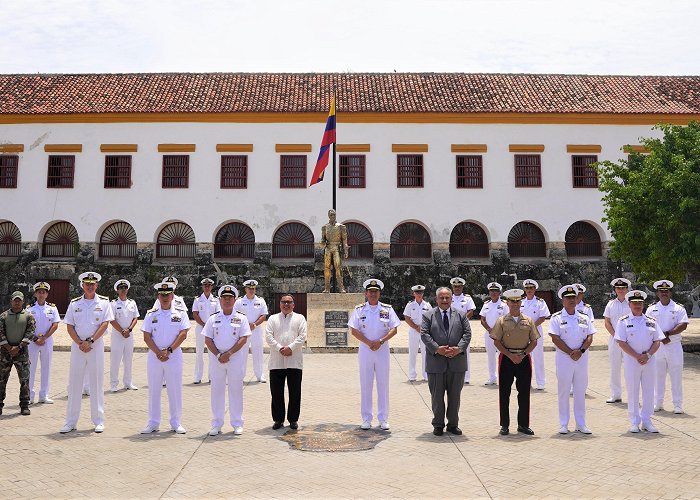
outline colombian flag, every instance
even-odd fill
[[[329,113],[320,149],[318,159],[311,178],[310,185],[311,186],[323,180],[325,170],[328,165],[330,146],[336,142],[336,121],[335,100],[332,96]]]

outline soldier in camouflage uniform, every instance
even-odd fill
[[[28,346],[35,333],[36,323],[34,318],[24,307],[24,296],[22,292],[16,291],[11,295],[11,309],[0,314],[0,414],[2,414],[6,392],[6,386],[13,364],[17,370],[20,382],[20,389],[19,402],[22,415],[30,415],[29,404],[30,400],[29,387],[29,366]]]

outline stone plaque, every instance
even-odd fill
[[[347,335],[348,333],[346,329],[345,331],[326,331],[326,346],[347,346]]]
[[[325,311],[325,328],[334,329],[346,329],[348,325],[349,315],[348,311],[330,310]]]

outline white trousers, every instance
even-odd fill
[[[656,361],[656,373],[655,402],[659,405],[663,405],[665,393],[666,374],[670,376],[671,383],[672,403],[675,406],[682,407],[683,399],[682,377],[683,365],[683,352],[681,343],[670,343],[665,345],[661,344],[659,350],[655,353]]]
[[[555,356],[555,364],[557,377],[558,399],[559,421],[560,426],[568,426],[570,418],[570,390],[573,386],[573,399],[574,419],[577,427],[581,428],[586,426],[585,410],[585,398],[588,382],[588,366],[589,362],[588,358],[589,352],[585,352],[576,362],[568,355],[557,349]]]
[[[200,382],[203,376],[204,362],[205,336],[202,333],[203,327],[196,323],[195,330],[195,357],[194,380],[196,382]],[[208,375],[209,380],[211,380],[211,373],[209,369]]]
[[[628,398],[628,414],[632,425],[638,425],[642,422],[650,422],[653,411],[654,388],[656,375],[656,359],[654,355],[645,365],[640,365],[637,360],[626,354],[624,360],[624,366],[625,380]],[[642,406],[640,415],[639,403],[640,393],[640,383],[641,385]]]
[[[75,427],[79,419],[84,380],[87,379],[90,392],[90,397],[91,418],[94,425],[104,424],[104,391],[103,387],[104,377],[104,341],[102,337],[92,344],[92,350],[87,353],[82,352],[74,342],[71,343],[66,424]]]
[[[229,412],[230,422],[233,427],[243,426],[243,382],[245,373],[244,369],[246,365],[241,366],[241,359],[237,360],[232,357],[228,363],[222,364],[213,354],[209,353],[209,359],[211,386],[211,392],[212,426],[222,427],[224,423],[226,392],[226,387],[228,383]]]
[[[165,380],[169,407],[170,422],[171,428],[175,429],[181,424],[182,410],[182,387],[183,357],[181,347],[172,352],[167,361],[160,361],[150,348],[147,357],[147,374],[149,389],[148,411],[149,415],[148,425],[159,427],[161,419],[161,400],[162,384]]]
[[[263,331],[261,326],[258,326],[252,331],[244,348],[244,350],[247,354],[249,347],[252,355],[254,375],[259,380],[263,377],[264,365],[264,352]],[[246,371],[247,369],[247,357],[246,359]]]
[[[28,350],[30,365],[30,400],[34,400],[35,396],[34,385],[35,387],[35,379],[38,363],[41,362],[41,373],[39,395],[39,399],[44,399],[48,397],[50,381],[50,374],[53,346],[54,342],[53,335],[46,340],[45,345],[39,346],[33,342],[29,342]]]
[[[617,399],[621,398],[622,392],[621,378],[622,362],[624,353],[613,336],[610,336],[608,343],[608,353],[610,368],[610,385],[611,397]]]
[[[488,376],[488,380],[492,382],[497,381],[497,364],[498,356],[499,352],[495,346],[494,341],[486,330],[484,333],[484,342],[487,356]]]
[[[361,395],[361,416],[363,421],[373,421],[373,391],[375,379],[376,379],[377,394],[377,417],[380,422],[384,422],[388,420],[389,408],[389,383],[390,353],[389,344],[385,343],[379,350],[373,351],[363,343],[360,346],[358,354],[360,377]]]
[[[471,376],[470,371],[471,367],[470,354],[470,348],[469,346],[466,350],[467,362],[467,370],[465,371],[464,382],[469,384]]]
[[[417,372],[416,367],[417,355],[419,348],[421,350],[422,366],[422,376],[424,380],[427,380],[426,365],[426,349],[421,339],[421,334],[412,328],[409,328],[408,346],[409,356],[409,373],[408,375],[409,379],[413,380],[417,378]]]
[[[112,331],[111,336],[110,369],[110,386],[115,389],[118,385],[119,379],[119,370],[122,360],[124,364],[123,379],[123,383],[125,387],[129,387],[132,383],[132,367],[134,343],[134,337],[132,332],[128,338],[124,338],[119,332]]]
[[[537,340],[536,346],[531,353],[533,372],[536,386],[545,386],[546,379],[545,374],[544,351],[544,343],[543,332],[538,328],[540,336]]]

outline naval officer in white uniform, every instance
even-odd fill
[[[466,282],[463,278],[457,277],[453,277],[450,281],[452,293],[452,307],[465,315],[468,320],[471,319],[476,309],[476,306],[472,297],[468,294],[463,294],[463,288]],[[471,367],[470,348],[467,347],[466,352],[467,368],[464,377],[464,384],[470,384],[471,372]]]
[[[558,293],[563,305],[563,309],[552,315],[549,325],[549,335],[556,347],[555,362],[558,386],[558,401],[560,434],[567,434],[570,415],[569,393],[573,385],[573,399],[575,430],[584,434],[592,434],[591,430],[586,426],[585,409],[585,395],[588,383],[588,351],[590,347],[595,329],[588,316],[576,310],[576,298],[578,290],[576,286],[572,284],[563,286]]]
[[[479,314],[481,324],[484,329],[484,342],[487,356],[488,378],[483,385],[495,385],[497,382],[497,365],[498,351],[491,336],[491,332],[497,321],[501,316],[505,316],[508,312],[508,308],[501,298],[502,286],[496,282],[490,282],[487,286],[490,300],[484,302]]]
[[[606,329],[610,335],[608,342],[608,353],[610,368],[610,387],[611,393],[610,398],[605,401],[608,403],[614,403],[621,402],[622,387],[621,380],[623,353],[618,342],[614,338],[619,318],[630,313],[630,308],[629,303],[625,297],[629,290],[631,283],[627,278],[616,278],[611,281],[616,297],[609,301],[605,308],[604,315]]]
[[[417,377],[416,363],[418,350],[421,349],[422,367],[422,374],[423,380],[428,381],[426,369],[426,349],[421,339],[421,333],[422,317],[424,313],[432,310],[431,305],[427,301],[423,300],[425,288],[423,285],[415,285],[411,288],[415,299],[408,303],[403,312],[404,318],[409,328],[408,336],[409,366],[408,381],[416,381]]]
[[[252,279],[244,281],[245,295],[237,299],[234,307],[236,311],[245,315],[249,323],[251,334],[248,341],[253,361],[253,366],[254,374],[258,382],[266,383],[266,379],[264,375],[264,332],[261,325],[266,319],[269,313],[265,300],[255,294],[258,284],[257,280]],[[245,348],[247,353],[248,347]]]
[[[148,406],[149,418],[147,425],[140,433],[147,434],[158,431],[161,418],[161,403],[162,381],[166,382],[169,408],[171,430],[179,434],[186,434],[186,429],[181,425],[182,409],[182,385],[183,355],[180,346],[186,338],[190,325],[187,312],[174,307],[173,300],[175,285],[171,282],[162,282],[154,286],[158,294],[159,308],[148,310],[141,328],[144,334],[144,340],[149,349],[147,356],[147,374],[149,389],[149,402]]]
[[[523,283],[523,288],[526,295],[521,304],[521,312],[532,319],[534,321],[542,340],[538,342],[532,353],[533,370],[535,378],[535,388],[538,390],[544,390],[546,381],[545,373],[544,352],[544,341],[542,324],[546,319],[550,317],[550,312],[546,303],[542,298],[536,297],[535,293],[539,286],[538,282],[533,279],[526,279]]]
[[[110,382],[111,392],[117,392],[119,379],[119,369],[123,359],[124,364],[123,379],[124,388],[128,390],[135,390],[139,388],[132,382],[132,368],[134,344],[133,330],[136,326],[140,314],[136,303],[133,299],[129,299],[127,295],[130,288],[130,282],[125,279],[120,279],[113,285],[118,297],[110,302],[114,317],[112,321],[110,355]]]
[[[72,340],[71,347],[68,389],[68,399],[66,421],[60,432],[67,433],[75,429],[80,415],[82,390],[86,372],[89,383],[91,415],[95,433],[104,432],[104,392],[103,388],[104,372],[104,341],[103,336],[114,317],[107,297],[95,294],[102,275],[94,272],[84,272],[79,277],[84,294],[70,301],[64,320],[68,333]]]
[[[38,403],[53,404],[53,400],[49,398],[50,378],[50,373],[54,340],[53,335],[57,329],[60,322],[60,315],[55,305],[46,301],[51,286],[45,282],[38,282],[33,287],[36,300],[35,304],[29,307],[29,313],[34,317],[36,324],[35,337],[28,347],[30,366],[30,377],[29,381],[30,393],[30,404],[34,404],[35,398],[34,384],[38,363],[41,362],[41,376]]]
[[[195,355],[194,384],[200,384],[203,376],[205,338],[202,332],[205,324],[209,317],[220,310],[220,306],[218,298],[212,293],[214,282],[211,278],[203,278],[200,283],[202,288],[202,294],[194,299],[192,307],[193,318],[195,322]],[[211,370],[208,370],[208,377],[210,381]]]
[[[379,302],[380,293],[384,286],[383,282],[377,279],[368,279],[363,284],[367,301],[355,307],[348,323],[351,330],[352,335],[360,341],[358,353],[361,393],[361,407],[362,429],[370,429],[373,418],[373,390],[375,379],[377,388],[377,416],[382,430],[389,430],[390,426],[388,421],[389,409],[389,391],[390,351],[388,342],[396,333],[400,322],[391,305]]]

